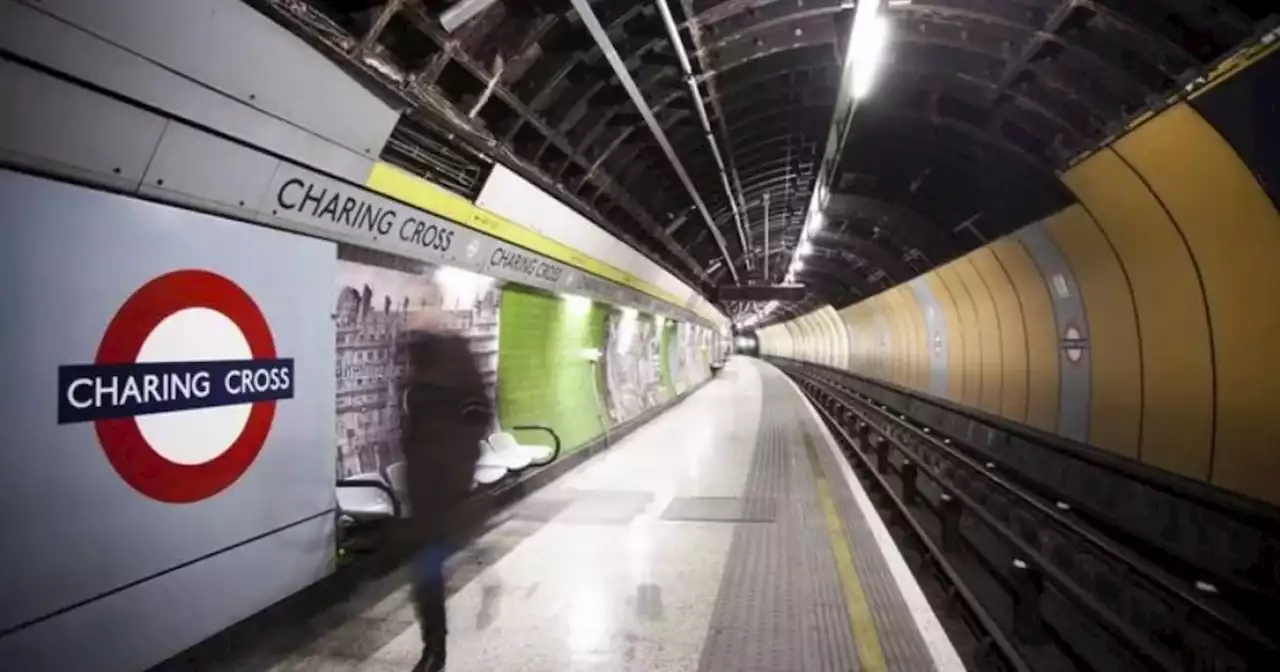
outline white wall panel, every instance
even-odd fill
[[[356,182],[363,182],[382,143],[370,148],[373,154],[364,154],[365,147],[353,148],[290,121],[278,113],[268,112],[103,37],[17,0],[0,0],[0,47],[65,74],[88,81],[117,94],[315,168]],[[324,60],[327,69],[292,71],[297,79],[284,93],[326,108],[337,104],[325,102],[325,96],[366,97],[370,95],[348,78],[345,85],[336,84],[335,74],[347,77],[335,66]],[[73,17],[104,11],[125,13],[119,3],[65,2],[53,3]],[[224,36],[221,52],[259,50],[258,57],[267,60],[275,53],[270,45],[256,45],[245,36]],[[394,112],[384,108],[384,113],[367,117],[370,130],[395,123]],[[364,145],[382,133],[381,129],[374,135],[347,133],[343,141]],[[182,34],[199,33],[204,27],[197,23],[172,28]],[[183,5],[189,3],[153,1],[146,4]],[[324,125],[310,118],[302,121],[313,126]],[[268,18],[253,14],[258,20],[274,26]],[[335,129],[328,129],[329,135],[343,135]],[[207,54],[208,59],[217,60],[220,54]],[[239,91],[245,98],[256,93]],[[261,94],[268,98],[281,93]],[[129,6],[142,0],[130,0]]]
[[[477,205],[603,262],[630,273],[685,302],[697,293],[663,268],[564,204],[560,200],[501,165],[496,165],[476,201]],[[723,320],[717,311],[699,297],[695,304],[688,306],[705,317],[715,316],[717,323]]]
[[[119,46],[222,93],[370,158],[378,156],[399,116],[399,111],[388,106],[310,45],[240,0],[39,0],[39,8]]]

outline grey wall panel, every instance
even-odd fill
[[[137,672],[148,668],[198,643],[228,623],[241,619],[247,610],[258,611],[272,604],[280,591],[296,592],[329,573],[328,563],[321,559],[330,556],[334,541],[333,525],[323,516],[125,590],[0,639],[0,656],[6,668],[26,672]]]
[[[208,87],[370,158],[378,156],[400,114],[310,46],[241,0],[39,0],[39,8],[108,41]]]
[[[1023,228],[1013,235],[1024,244],[1043,275],[1051,296],[1059,340],[1060,402],[1057,434],[1082,442],[1088,441],[1091,394],[1090,358],[1088,348],[1070,350],[1060,344],[1068,335],[1076,333],[1086,341],[1089,337],[1088,321],[1081,293],[1071,268],[1055,243],[1039,222]]]
[[[930,393],[941,398],[946,398],[948,389],[949,376],[948,361],[948,337],[945,319],[937,300],[928,284],[923,277],[918,277],[907,283],[922,308],[926,326],[929,352],[930,378]]]
[[[0,631],[44,616],[333,508],[335,495],[333,287],[337,253],[332,243],[7,171],[0,171],[4,241],[0,245],[0,279],[12,290],[0,294],[0,308],[11,322],[0,341],[9,356],[0,397],[0,421],[24,449],[0,451],[0,521],[8,548],[23,549],[0,557],[0,595],[4,595]],[[59,366],[93,363],[107,327],[128,297],[153,278],[181,269],[204,269],[232,280],[256,302],[269,327],[278,357],[294,359],[294,397],[278,401],[262,450],[239,478],[215,495],[176,505],[145,495],[111,464],[95,423],[59,424]],[[313,546],[290,546],[291,552],[271,555],[281,566],[261,566],[238,580],[251,583],[253,599],[233,608],[223,577],[205,577],[194,564],[182,589],[168,591],[166,608],[151,609],[131,625],[140,632],[163,632],[167,621],[185,612],[209,626],[223,627],[257,610],[264,601],[282,598],[313,577],[332,551]],[[186,450],[230,423],[210,424],[208,412],[221,407],[168,413],[168,448]],[[202,333],[189,333],[177,341],[200,351],[180,361],[220,358],[210,349],[227,343]],[[205,603],[218,606],[218,614],[200,615]]]
[[[87,81],[182,119],[211,128],[247,143],[286,156],[303,164],[361,183],[366,179],[379,146],[371,156],[328,140],[317,134],[260,110],[92,34],[15,0],[0,0],[0,46],[53,69]],[[220,47],[225,52],[248,48],[238,40],[231,39]],[[116,3],[78,3],[97,5],[117,12]],[[89,126],[94,132],[102,130],[97,126]]]
[[[264,185],[268,185],[280,161],[266,154],[177,122],[172,122],[165,131],[140,187],[140,193],[168,200],[188,201],[201,206],[232,211],[250,208],[260,200]]]
[[[168,122],[164,118],[61,80],[56,79],[9,61],[0,60],[0,87],[4,101],[0,106],[0,158],[7,162],[97,181],[116,188],[132,190],[138,186]]]

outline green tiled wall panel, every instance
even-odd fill
[[[603,433],[599,396],[602,385],[595,365],[581,355],[584,350],[604,348],[604,320],[608,307],[594,302],[589,309],[572,305],[563,298],[508,284],[502,291],[500,315],[498,373],[498,416],[503,428],[527,424],[549,425],[555,429],[563,441],[564,453],[570,453]],[[545,435],[530,433],[517,437],[522,441],[538,443],[545,440]]]
[[[664,324],[660,338],[660,362],[661,381],[667,398],[673,398],[676,394],[676,388],[673,381],[670,363],[670,359],[676,334],[677,322],[668,321]]]

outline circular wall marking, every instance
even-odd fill
[[[176,464],[187,465],[203,464],[216,458],[232,446],[247,424],[252,404],[233,405],[155,413],[136,417],[138,428],[145,441],[162,457]],[[162,321],[144,342],[137,358],[137,362],[151,362],[253,359],[249,345],[240,329],[222,313],[208,308],[188,308],[174,313]]]
[[[1084,357],[1085,351],[1088,347],[1087,340],[1081,331],[1074,325],[1068,324],[1063,334],[1062,345],[1066,356],[1069,362],[1073,364],[1079,363]]]
[[[163,502],[188,503],[208,498],[230,486],[248,470],[265,444],[275,413],[275,400],[244,404],[94,420],[98,440],[113,468],[128,484],[146,496]],[[275,342],[261,310],[245,291],[229,279],[209,271],[183,270],[161,275],[141,287],[126,300],[104,332],[95,360],[97,366],[163,361],[203,361],[276,358]]]

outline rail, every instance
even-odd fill
[[[1005,467],[1012,478],[1051,499],[1071,503],[1074,513],[1090,519],[1092,524],[1129,548],[1138,551],[1190,586],[1202,582],[1249,619],[1267,621],[1280,597],[1280,508],[1252,500],[1082,444],[914,390],[831,367],[776,359],[781,366],[798,367],[844,381],[917,420],[946,424],[947,420],[965,426],[959,433],[972,436],[972,428],[984,428],[994,440],[976,447],[957,434],[951,436],[955,443]],[[935,434],[946,436],[945,428]]]
[[[1003,566],[967,539],[973,566],[981,565],[1011,595],[1015,613],[1008,618],[1016,640],[1026,644],[1039,643],[1047,634],[1076,666],[1112,669],[1113,660],[1056,616],[1056,625],[1045,620],[1042,607],[1047,587],[1069,602],[1087,622],[1097,626],[1148,669],[1232,669],[1255,661],[1274,660],[1277,650],[1273,640],[1210,605],[1173,582],[1157,568],[1069,516],[1069,505],[1047,501],[1008,478],[993,462],[979,462],[928,426],[917,426],[861,394],[795,366],[783,367],[823,409],[833,426],[847,437],[848,422],[854,422],[859,458],[869,463],[866,448],[875,447],[877,480],[894,473],[899,479],[906,511],[925,503],[938,520],[943,550],[956,560],[962,546],[961,521],[964,517],[986,529],[985,536],[969,526],[966,536],[993,537],[997,545],[1012,551]],[[926,477],[937,494],[935,502],[922,495],[919,477]],[[1126,599],[1144,604],[1146,609],[1115,608],[1115,603]],[[1147,618],[1132,618],[1137,611]]]
[[[947,552],[934,541],[926,529],[911,515],[907,501],[898,495],[884,477],[883,471],[875,469],[864,450],[865,444],[850,437],[844,426],[833,418],[830,411],[821,405],[814,406],[837,436],[846,456],[855,458],[855,470],[872,484],[889,502],[898,519],[904,522],[912,534],[924,549],[931,564],[942,581],[946,584],[948,597],[960,604],[968,617],[966,621],[977,636],[982,655],[988,658],[997,658],[1005,669],[1015,672],[1030,672],[1032,669],[978,598],[966,585],[948,558]]]

